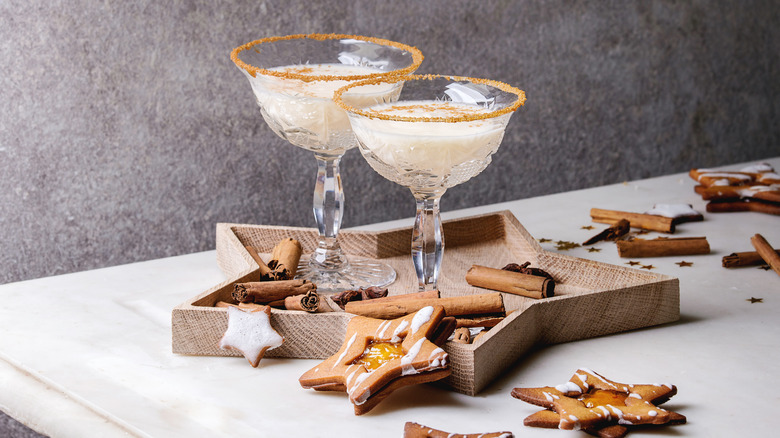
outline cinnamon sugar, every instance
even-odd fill
[[[497,117],[514,111],[524,104],[526,99],[524,91],[502,82],[493,80],[467,77],[424,74],[426,75],[414,75],[389,77],[375,77],[350,84],[337,90],[334,94],[334,102],[340,107],[348,112],[370,118],[404,122],[444,122],[451,123],[480,120]],[[511,105],[494,110],[488,110],[482,107],[477,107],[485,111],[476,111],[462,107],[456,111],[453,105],[453,116],[405,116],[387,113],[388,106],[382,112],[369,108],[356,108],[344,102],[342,94],[355,87],[385,83],[394,83],[415,80],[433,80],[439,78],[460,82],[468,82],[476,84],[486,85],[517,96],[517,98]],[[418,104],[413,107],[424,109],[424,104]],[[413,108],[406,105],[404,108]],[[435,106],[440,110],[439,104]]]
[[[421,51],[415,47],[388,40],[365,36],[341,34],[299,34],[284,36],[269,37],[253,41],[233,49],[230,56],[231,60],[240,68],[245,69],[253,78],[258,74],[278,77],[288,79],[296,79],[304,81],[330,81],[334,80],[355,81],[378,77],[384,78],[396,75],[404,75],[415,71],[420,65],[424,58]],[[247,64],[239,58],[241,52],[252,49],[260,53],[259,45],[263,44],[294,39],[309,39],[321,41],[330,40],[353,39],[396,48],[409,52],[412,56],[412,63],[408,66],[383,73],[367,75],[350,75],[346,76],[328,75],[306,75],[304,71],[293,72],[289,71],[276,71]]]

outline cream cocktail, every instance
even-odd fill
[[[304,278],[317,284],[318,292],[336,292],[344,290],[387,285],[395,280],[395,272],[389,265],[373,260],[347,256],[342,252],[337,237],[342,222],[344,197],[339,169],[340,159],[347,150],[357,145],[345,112],[334,104],[332,98],[335,90],[345,85],[370,78],[377,79],[412,73],[422,62],[422,54],[416,48],[387,40],[361,36],[330,34],[304,34],[260,39],[235,48],[230,57],[249,80],[263,117],[274,132],[294,145],[314,152],[318,167],[313,200],[313,210],[320,237],[316,248],[309,254],[308,261],[299,266],[297,278]],[[343,97],[353,103],[363,105],[388,101],[397,97],[401,84],[389,83],[366,88],[360,93],[350,93]]]
[[[346,113],[333,102],[332,97],[335,90],[349,84],[348,80],[316,80],[290,79],[291,75],[298,77],[329,77],[363,76],[383,73],[378,69],[364,66],[341,64],[301,64],[270,68],[269,71],[281,73],[285,76],[274,76],[258,75],[254,77],[245,71],[262,112],[264,119],[275,132],[295,145],[313,151],[343,152],[356,145]],[[377,85],[361,94],[345,96],[348,101],[363,105],[389,101],[397,94],[398,85]]]
[[[457,123],[443,121],[435,122],[419,122],[359,117],[353,118],[353,130],[361,146],[361,151],[371,166],[384,177],[405,186],[413,186],[414,180],[427,179],[426,186],[450,187],[463,182],[478,174],[489,164],[492,155],[500,145],[508,115],[502,117],[481,119]],[[491,111],[481,106],[443,101],[405,101],[367,106],[370,112],[392,116],[451,119],[467,115],[487,114]]]
[[[334,101],[347,112],[362,154],[373,168],[382,176],[410,189],[416,200],[417,210],[412,236],[411,252],[420,290],[436,290],[441,267],[444,244],[439,211],[439,200],[447,189],[468,180],[482,171],[491,161],[491,157],[498,149],[511,114],[526,102],[524,91],[500,82],[481,79],[433,75],[414,75],[401,78],[369,80],[348,85],[336,91]],[[403,86],[395,102],[377,104],[369,102],[351,103],[345,98],[350,93],[361,93],[364,87],[395,84],[402,82]]]

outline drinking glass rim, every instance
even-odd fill
[[[329,34],[313,33],[309,34],[298,34],[282,36],[275,36],[258,39],[237,47],[231,51],[230,58],[238,67],[244,69],[254,78],[258,74],[278,77],[286,79],[295,79],[307,82],[316,81],[357,81],[380,77],[385,78],[397,75],[406,75],[416,70],[421,64],[424,58],[421,51],[413,46],[385,39],[358,35],[340,34],[333,33]],[[333,75],[306,75],[257,67],[246,63],[239,58],[240,53],[260,44],[290,40],[295,39],[310,39],[320,41],[342,39],[355,39],[404,50],[412,54],[412,62],[409,66],[387,72],[358,75],[347,75],[343,76]]]
[[[334,102],[345,111],[365,117],[390,121],[411,122],[442,122],[453,123],[493,118],[513,112],[525,103],[526,99],[524,91],[503,82],[487,79],[459,76],[432,74],[412,75],[376,78],[372,78],[349,84],[336,90],[333,97]],[[382,83],[394,83],[412,80],[431,80],[441,78],[453,81],[466,81],[490,86],[515,95],[517,99],[513,104],[503,108],[484,113],[475,113],[454,117],[401,116],[384,114],[375,111],[356,108],[346,103],[341,96],[349,89],[365,85],[374,85]]]

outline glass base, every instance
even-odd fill
[[[347,266],[337,270],[315,270],[310,266],[308,257],[302,257],[299,263],[296,278],[309,280],[317,285],[317,292],[327,294],[337,293],[346,290],[355,290],[373,286],[384,287],[394,282],[396,278],[396,271],[388,265],[369,259],[350,257]]]

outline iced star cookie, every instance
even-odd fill
[[[737,171],[724,171],[709,169],[692,169],[688,174],[699,183],[694,189],[697,194],[701,195],[702,199],[708,201],[707,212],[728,212],[753,211],[770,214],[780,215],[780,177],[768,163],[759,163],[741,169]]]
[[[369,411],[396,389],[405,386],[434,381],[449,376],[448,353],[429,340],[444,317],[444,309],[440,306],[427,306],[414,313],[392,320],[386,320],[357,316],[349,322],[344,343],[338,352],[302,375],[299,380],[302,387],[308,389],[338,391],[346,391],[357,415],[361,415]]]
[[[228,327],[220,342],[220,348],[240,351],[253,367],[257,366],[267,350],[281,346],[284,340],[282,336],[271,326],[270,321],[271,308],[267,306],[258,306],[257,308],[245,309],[232,306],[227,308],[228,318]]]
[[[510,432],[506,431],[502,432],[480,433],[463,434],[451,433],[435,429],[413,422],[407,422],[405,425],[403,438],[514,438],[514,435]]]
[[[633,427],[646,426],[654,426],[685,423],[685,416],[657,407],[676,394],[676,387],[668,384],[637,385],[614,382],[588,369],[579,369],[567,383],[553,387],[527,388],[516,388],[511,391],[512,396],[532,404],[547,408],[526,418],[524,422],[525,426],[581,430],[603,437],[617,438],[622,437]]]

